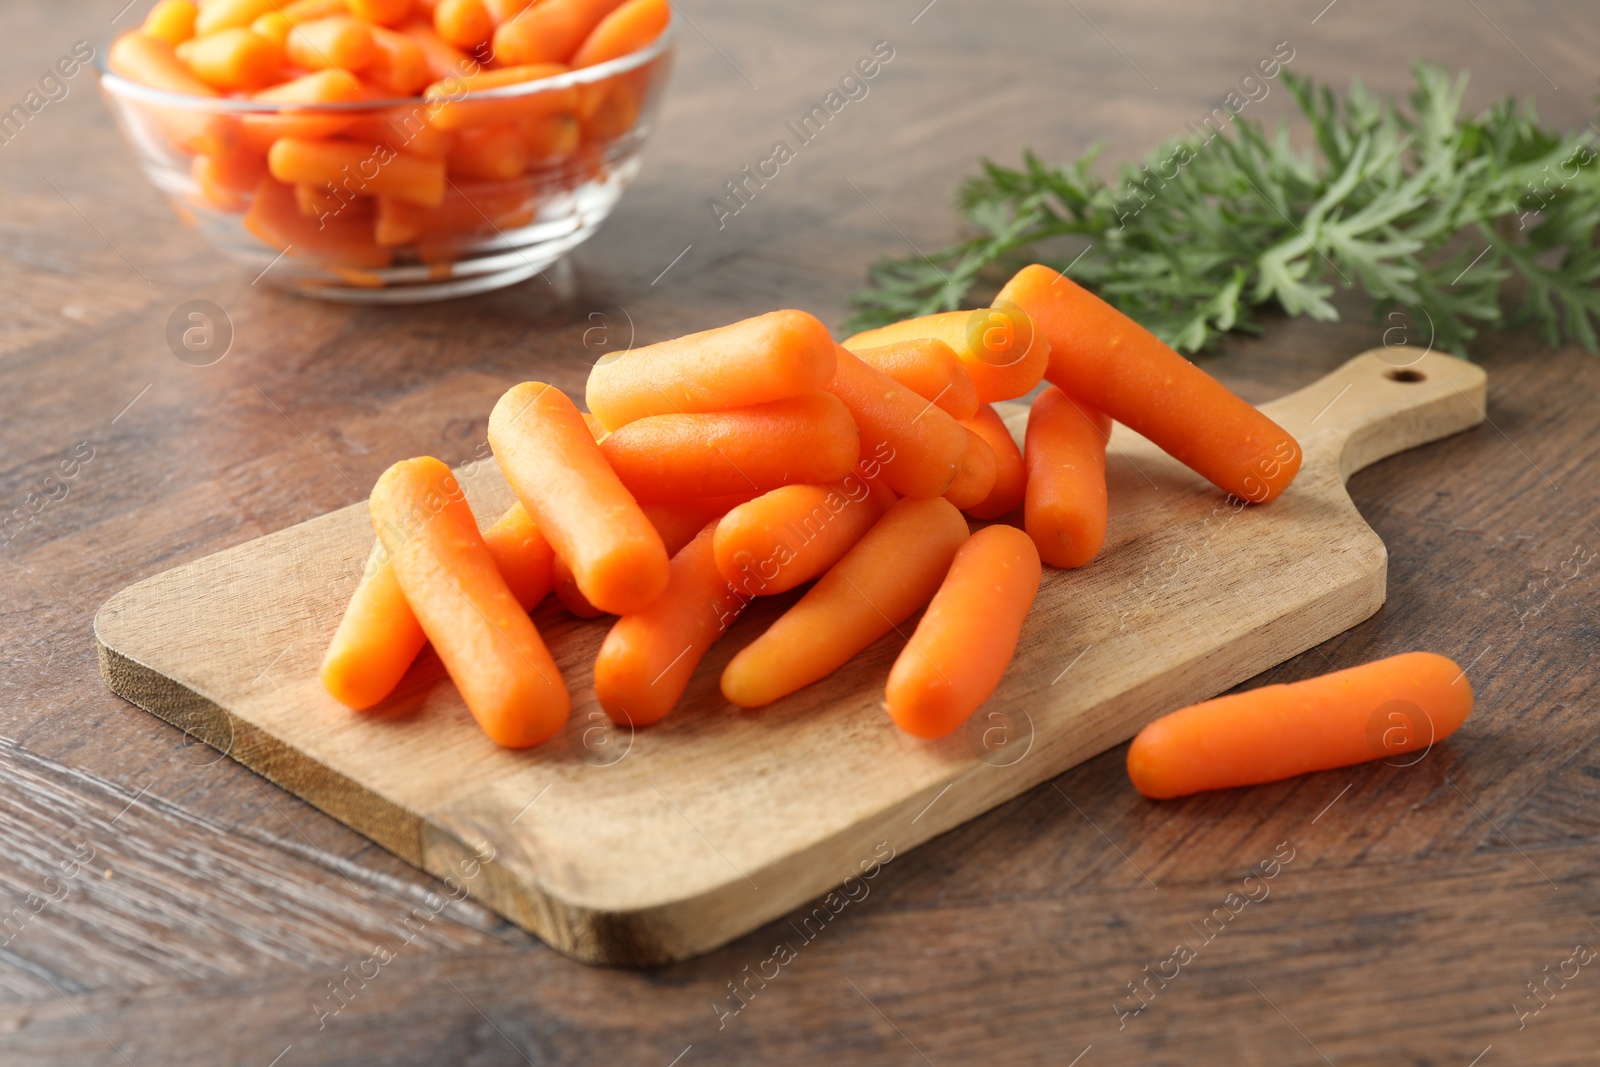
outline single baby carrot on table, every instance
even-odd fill
[[[850,550],[895,501],[895,494],[880,482],[864,474],[865,464],[841,480],[824,485],[792,485],[779,488],[729,510],[717,525],[714,543],[717,566],[724,577],[742,596],[772,595],[791,589],[825,572]]]
[[[843,343],[852,350],[881,346],[923,337],[944,341],[957,355],[973,381],[979,399],[987,403],[1019,397],[1034,389],[1045,373],[1052,345],[1026,312],[1012,304],[990,308],[940,313],[911,319],[854,335]]]
[[[1025,266],[997,296],[1023,307],[1050,341],[1051,353],[1046,377],[1071,395],[1143,435],[1219,487],[1255,504],[1272,500],[1293,481],[1302,460],[1301,448],[1286,431],[1125,315],[1047,266]]]
[[[902,500],[893,506],[852,549],[762,635],[739,652],[727,665],[721,682],[725,698],[746,708],[765,705],[826,676],[903,622],[935,594],[968,531],[966,521],[955,507],[942,498]]]
[[[1106,415],[1080,404],[1053,385],[1040,392],[1030,412],[1025,442],[1027,477],[1025,495],[1025,527],[1046,563],[1071,569],[1085,565],[1097,555],[1105,540],[1107,517],[1105,447],[1112,426]]]
[[[492,740],[505,747],[520,748],[540,744],[560,729],[569,714],[569,695],[558,669],[524,609],[517,602],[495,564],[455,478],[446,465],[430,456],[395,463],[379,478],[369,503],[374,526],[389,553],[395,576],[413,612],[478,723]]]
[[[589,409],[609,431],[644,417],[675,413],[710,412],[750,406],[827,389],[836,369],[836,347],[826,327],[812,315],[801,311],[781,310],[604,358],[590,372],[585,394]]]
[[[845,476],[855,464],[860,454],[859,434],[849,409],[833,394],[818,392],[727,411],[651,416],[628,423],[607,435],[599,446],[619,478],[640,502],[766,491],[786,484],[828,482]]]
[[[866,364],[878,370],[944,410],[957,420],[969,419],[977,414],[980,402],[970,374],[949,345],[937,339],[927,338],[899,341],[878,347],[856,348],[845,346]]]
[[[995,524],[977,532],[958,549],[947,574],[907,644],[892,667],[886,689],[887,710],[898,727],[916,737],[930,739],[946,736],[957,728],[992,695],[1014,655],[1025,618],[1037,594],[1041,576],[1040,556],[1029,536],[1012,526]]]
[[[640,726],[660,721],[678,703],[702,657],[748,602],[732,590],[716,566],[713,544],[715,525],[709,524],[671,559],[669,584],[661,596],[637,612],[621,616],[605,638],[594,667],[594,687],[600,705],[614,721]]]
[[[528,382],[513,387],[496,403],[489,420],[489,443],[509,483],[559,557],[569,565],[579,587],[592,606],[620,615],[640,608],[661,594],[668,581],[668,557],[661,538],[612,470],[578,410],[562,392],[544,383]]]
[[[1135,738],[1128,753],[1128,773],[1138,791],[1151,798],[1169,798],[1201,791],[1263,783],[1426,748],[1457,730],[1471,712],[1474,697],[1464,672],[1449,658],[1426,652],[1410,652],[1291,684],[1271,685],[1206,701],[1171,713],[1147,725]]]
[[[965,509],[969,515],[982,520],[993,520],[1007,514],[1023,503],[1027,479],[1027,472],[1023,456],[1009,430],[999,416],[989,404],[982,404],[974,418],[962,421],[962,425],[988,443],[996,462],[995,481],[989,495],[981,503]]]
[[[957,508],[964,511],[985,502],[994,488],[998,466],[995,455],[985,439],[969,429],[968,447],[957,475],[944,495]]]
[[[835,376],[828,389],[843,401],[860,429],[862,454],[883,456],[883,479],[895,492],[914,497],[943,496],[959,471],[971,438],[967,431],[946,412],[838,346]]]

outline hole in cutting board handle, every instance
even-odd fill
[[[1395,369],[1387,372],[1386,377],[1394,381],[1405,383],[1414,383],[1426,380],[1426,374],[1410,369]]]

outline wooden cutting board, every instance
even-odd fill
[[[549,600],[534,615],[574,694],[569,730],[534,751],[497,749],[477,728],[432,654],[426,651],[393,698],[372,714],[352,713],[324,695],[316,668],[373,542],[364,504],[350,507],[146,579],[109,599],[94,620],[103,675],[113,691],[214,746],[406,859],[584,962],[659,964],[712,950],[902,852],[1129,738],[1156,715],[1219,693],[1369,617],[1384,602],[1387,552],[1342,488],[1351,473],[1374,461],[1482,422],[1486,375],[1475,366],[1431,352],[1401,370],[1379,349],[1263,409],[1302,442],[1305,466],[1291,489],[1267,507],[1241,506],[1120,425],[1107,463],[1112,516],[1104,553],[1089,566],[1072,572],[1049,569],[1005,681],[964,730],[933,744],[900,734],[880,707],[886,674],[904,639],[890,634],[832,677],[761,711],[741,712],[719,697],[718,675],[732,653],[759,632],[796,594],[756,603],[707,657],[678,710],[662,724],[635,732],[612,726],[594,702],[589,673],[607,622],[574,620]],[[512,498],[492,461],[461,474],[479,519],[496,517]],[[1013,404],[1007,422],[1020,432],[1026,411]]]

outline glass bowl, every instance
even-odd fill
[[[101,91],[143,170],[183,220],[261,281],[324,299],[372,303],[407,303],[483,292],[533,277],[590,236],[607,217],[640,169],[640,153],[669,73],[679,17],[675,12],[663,32],[647,48],[614,60],[540,79],[499,87],[408,98],[320,104],[280,104],[247,99],[199,97],[154,89],[120,77],[101,64]]]

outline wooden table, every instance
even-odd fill
[[[428,451],[455,462],[473,455],[497,394],[529,376],[576,388],[597,354],[793,304],[839,324],[871,258],[952,238],[949,192],[983,154],[1010,160],[1025,143],[1059,159],[1105,139],[1113,160],[1138,155],[1207,110],[1257,58],[1287,39],[1296,71],[1400,91],[1414,55],[1475,70],[1469,105],[1536,92],[1544,120],[1568,127],[1590,118],[1600,26],[1583,0],[1376,5],[1366,0],[1127,5],[959,0],[785,5],[692,0],[673,87],[641,179],[600,235],[550,278],[472,300],[395,310],[314,304],[255,285],[180,228],[131,163],[85,73],[0,150],[6,202],[0,237],[0,502],[18,508],[76,448],[75,473],[0,551],[0,921],[0,1060],[8,1064],[714,1064],[917,1063],[1462,1065],[1593,1063],[1600,960],[1534,999],[1526,983],[1574,968],[1575,945],[1600,945],[1600,752],[1595,743],[1600,438],[1594,432],[1600,361],[1575,349],[1552,352],[1524,332],[1484,336],[1476,351],[1490,371],[1490,424],[1357,475],[1351,492],[1391,549],[1389,603],[1374,619],[1260,679],[1283,682],[1412,648],[1436,649],[1468,665],[1479,708],[1459,735],[1410,768],[1376,765],[1159,805],[1132,792],[1117,749],[886,865],[869,892],[808,942],[781,920],[702,959],[648,973],[577,966],[470,901],[442,903],[441,886],[295,799],[104,690],[89,625],[98,604],[134,580],[357,500],[393,459]],[[1230,342],[1207,366],[1257,402],[1305,383],[1380,339],[1386,326],[1353,299],[1343,324],[1274,321],[1263,338]],[[720,230],[706,202],[882,39],[895,53],[872,87]],[[120,0],[13,7],[1,45],[9,105],[80,38],[101,48]],[[236,330],[230,355],[208,368],[178,362],[163,341],[169,313],[190,298],[221,304]],[[1293,859],[1210,941],[1205,922],[1274,851]],[[1183,941],[1199,949],[1176,977],[1132,993]],[[775,976],[769,959],[784,938],[799,947]],[[1258,108],[1282,112],[1281,84]]]

